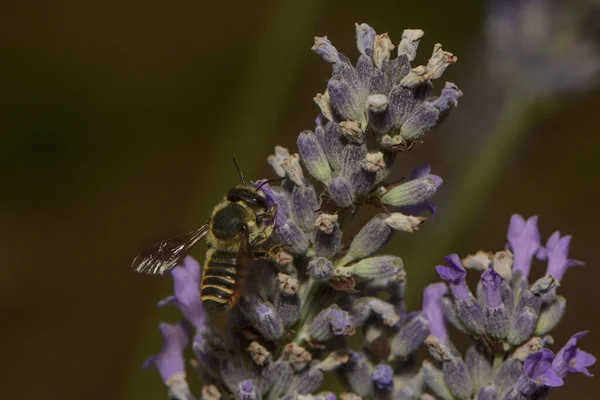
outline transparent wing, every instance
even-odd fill
[[[161,275],[170,271],[179,264],[183,258],[201,239],[205,237],[209,229],[208,222],[198,229],[177,236],[157,243],[142,252],[133,260],[132,267],[135,271],[146,274],[155,275]]]

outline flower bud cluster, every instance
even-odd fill
[[[423,31],[407,29],[396,47],[387,34],[377,35],[368,24],[356,25],[357,45],[360,56],[355,66],[324,37],[315,39],[313,50],[334,67],[325,92],[314,98],[321,110],[314,131],[304,131],[297,136],[298,155],[278,145],[268,161],[281,183],[263,180],[253,183],[274,213],[264,247],[265,258],[255,259],[239,303],[228,313],[228,327],[223,334],[210,323],[200,300],[201,267],[190,257],[172,271],[174,294],[158,304],[178,306],[185,318],[174,325],[160,324],[164,347],[144,364],[157,367],[172,400],[195,400],[187,384],[184,351],[191,346],[194,355],[190,365],[203,383],[200,399],[298,399],[335,400],[337,396],[320,388],[326,375],[337,377],[346,390],[339,399],[417,400],[422,399],[539,399],[550,387],[559,386],[570,371],[588,373],[586,368],[595,362],[592,356],[575,348],[584,333],[576,334],[556,356],[545,347],[552,342],[549,334],[565,312],[565,301],[556,291],[567,267],[581,264],[568,258],[570,236],[552,235],[545,246],[541,246],[535,218],[513,217],[508,236],[509,248],[495,254],[480,252],[463,260],[456,255],[447,256],[447,265],[436,268],[443,281],[425,287],[421,310],[407,314],[404,299],[406,273],[401,257],[380,253],[396,232],[416,232],[425,220],[419,213],[436,210],[428,201],[443,181],[426,165],[416,168],[405,182],[385,184],[398,155],[409,149],[454,108],[461,93],[454,84],[446,84],[439,97],[432,96],[432,84],[456,58],[436,44],[427,65],[412,67]],[[474,339],[475,343],[463,358],[450,342],[446,321]],[[346,226],[361,205],[368,203],[380,208],[359,230],[349,233]],[[527,280],[533,258],[549,261],[546,276],[532,283]],[[467,269],[481,271],[481,280],[474,294],[465,283]],[[417,353],[425,345],[434,360],[420,364]]]
[[[526,220],[519,215],[513,215],[507,235],[508,249],[494,253],[481,251],[462,260],[455,254],[446,257],[446,266],[437,266],[437,272],[447,285],[448,291],[441,300],[439,310],[458,330],[472,337],[475,343],[467,352],[464,358],[454,348],[445,331],[430,334],[424,341],[434,361],[424,363],[423,369],[429,389],[443,399],[542,399],[551,387],[562,386],[564,377],[570,372],[579,372],[589,375],[587,367],[595,363],[595,357],[576,348],[577,342],[586,332],[575,334],[557,355],[545,347],[554,342],[549,333],[558,324],[566,309],[566,300],[556,292],[567,267],[583,264],[568,258],[570,236],[562,236],[556,231],[542,247],[536,216]],[[545,276],[530,284],[528,279],[534,257],[548,262]],[[474,294],[466,284],[467,268],[481,272],[481,277]]]

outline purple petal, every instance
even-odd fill
[[[563,380],[553,371],[552,366],[555,356],[553,352],[547,349],[542,349],[542,350],[531,355],[524,361],[524,373],[528,379],[542,385],[552,387],[558,387],[563,385]]]
[[[155,366],[158,370],[162,379],[165,383],[174,375],[185,371],[185,364],[183,356],[183,352],[189,343],[189,337],[184,324],[181,322],[175,325],[171,325],[164,323],[159,324],[159,329],[163,337],[163,344],[160,352],[150,357],[144,362],[143,367],[145,369]]]
[[[563,378],[570,372],[575,373],[577,372],[582,373],[587,376],[593,376],[587,369],[587,367],[594,365],[596,360],[594,356],[577,348],[578,340],[580,339],[588,333],[588,331],[583,331],[572,336],[564,347],[560,350],[552,364],[553,368],[559,376]]]
[[[532,259],[540,247],[541,241],[539,231],[537,225],[537,216],[530,217],[526,222],[521,215],[516,214],[512,216],[507,236],[510,246],[514,254],[514,261],[513,272],[520,271],[524,278],[528,277],[531,266]]]
[[[411,174],[409,179],[411,180],[423,177],[430,175],[431,171],[431,165],[428,163],[424,163],[414,168]]]
[[[430,329],[431,334],[435,336],[445,344],[448,344],[448,334],[442,306],[442,297],[449,292],[446,285],[442,283],[438,283],[436,284],[431,284],[425,288],[422,308],[423,312],[427,317],[429,321]]]
[[[569,266],[576,266],[584,264],[579,261],[568,259],[569,248],[571,239],[570,234],[560,238],[560,234],[557,230],[549,239],[546,247],[548,264],[546,275],[551,275],[559,282],[560,282]]]
[[[176,299],[176,303],[186,318],[198,329],[203,329],[206,322],[206,314],[201,302],[200,297],[199,281],[200,279],[199,265],[192,260],[188,260],[188,256],[184,267],[177,267],[172,271],[172,275],[174,282],[174,294]]]

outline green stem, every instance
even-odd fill
[[[435,271],[433,267],[444,255],[449,254],[478,214],[483,204],[488,200],[493,188],[503,173],[506,159],[518,148],[530,122],[532,115],[533,100],[523,96],[515,96],[504,105],[503,114],[498,123],[481,149],[473,154],[471,161],[466,164],[462,173],[458,175],[461,179],[453,189],[453,194],[444,205],[443,210],[436,218],[435,224],[431,224],[429,229],[424,233],[423,238],[411,252],[406,264],[411,269],[409,291],[414,290],[407,298],[409,307],[418,307],[418,293],[433,276]]]

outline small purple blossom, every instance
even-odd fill
[[[540,247],[541,241],[537,224],[538,216],[533,216],[526,220],[520,215],[514,214],[511,219],[507,235],[511,250],[514,254],[513,272],[521,271],[522,277],[527,278],[531,267],[531,263],[534,256]]]
[[[502,284],[504,280],[497,272],[492,269],[488,269],[481,275],[481,281],[485,291],[486,295],[486,302],[489,307],[498,307],[502,305],[502,300],[501,296],[502,288]]]
[[[432,284],[426,287],[424,291],[422,308],[423,312],[427,317],[429,321],[430,332],[444,343],[448,343],[448,333],[446,325],[445,318],[442,307],[442,297],[447,294],[448,290],[447,286],[441,282],[436,284]]]
[[[196,260],[189,256],[184,259],[184,265],[176,267],[171,272],[174,283],[174,295],[167,298],[158,303],[159,306],[170,304],[175,304],[181,311],[184,316],[195,326],[198,331],[204,328],[206,320],[206,313],[202,305],[200,298],[200,290],[199,288],[201,276],[200,266]]]
[[[585,264],[580,261],[569,259],[568,256],[571,237],[572,236],[568,235],[561,237],[560,232],[556,231],[548,240],[544,251],[540,258],[546,258],[548,261],[548,265],[546,275],[551,275],[559,282],[561,281],[568,267],[575,266],[581,266]]]
[[[530,396],[534,394],[545,387],[560,387],[565,383],[557,374],[551,366],[556,357],[554,353],[546,348],[540,351],[532,354],[524,361],[523,372],[517,384],[517,390],[525,396]]]
[[[467,300],[470,295],[470,291],[466,283],[466,271],[462,264],[461,260],[457,254],[453,254],[445,257],[446,262],[448,266],[437,266],[436,270],[442,279],[448,282],[453,295],[457,300]]]
[[[577,348],[578,341],[589,332],[587,331],[583,331],[572,336],[567,343],[558,353],[552,364],[552,367],[559,377],[563,378],[570,373],[581,373],[589,377],[593,376],[587,369],[587,367],[594,365],[596,361],[596,358],[590,354]]]
[[[159,324],[159,329],[163,337],[163,344],[159,353],[148,358],[144,361],[143,368],[146,369],[155,366],[158,370],[163,382],[168,384],[171,378],[178,374],[185,373],[185,363],[183,353],[189,343],[189,337],[184,324],[181,322],[175,325],[171,325],[164,323]]]

